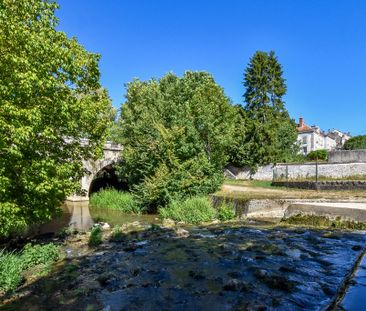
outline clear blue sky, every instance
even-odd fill
[[[285,99],[287,108],[294,119],[302,116],[309,125],[317,124],[323,129],[337,128],[344,131],[350,131],[353,135],[366,134],[366,0],[259,0],[253,1],[235,0],[103,0],[57,0],[60,5],[57,15],[60,19],[59,29],[76,38],[87,50],[102,54],[100,66],[102,83],[108,90],[115,106],[119,108],[124,99],[125,90],[124,85],[135,77],[145,80],[154,77],[160,77],[170,71],[180,75],[186,70],[204,70],[210,72],[234,103],[241,103],[244,90],[242,83],[244,70],[250,58],[256,50],[275,51],[283,67],[288,89]]]

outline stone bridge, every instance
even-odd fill
[[[112,165],[120,160],[121,153],[122,149],[122,146],[115,144],[111,142],[106,142],[104,146],[104,153],[103,158],[96,161],[83,161],[83,165],[87,172],[86,176],[83,176],[80,182],[83,195],[79,195],[75,194],[68,197],[67,200],[72,201],[89,201],[89,193],[92,182],[99,172],[107,167]]]

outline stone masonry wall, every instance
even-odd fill
[[[303,164],[284,164],[270,165],[259,167],[256,173],[252,175],[248,168],[237,168],[230,166],[227,168],[236,179],[273,180],[273,171],[276,175],[276,179],[286,178],[286,170],[289,179],[308,179],[315,178],[316,170],[316,163],[305,163]],[[318,163],[318,177],[325,177],[334,179],[341,178],[350,178],[353,176],[366,176],[366,163]]]
[[[328,162],[331,163],[362,163],[366,162],[366,152],[365,148],[360,150],[337,150],[329,152],[329,158]]]

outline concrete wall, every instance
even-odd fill
[[[259,167],[256,173],[252,175],[248,168],[236,168],[229,165],[228,170],[234,175],[236,179],[245,179],[268,180],[273,180],[273,170],[276,174],[276,179],[285,178],[287,173],[289,179],[294,179],[315,178],[316,171],[316,167],[315,163],[305,163],[303,164],[284,164],[270,165]],[[363,175],[366,176],[366,163],[318,163],[318,176],[335,179],[340,178],[348,178],[354,176],[359,176]]]
[[[328,162],[331,163],[359,163],[366,162],[366,149],[361,149],[363,150],[339,150],[331,151],[329,154],[329,158]]]

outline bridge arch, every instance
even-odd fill
[[[103,158],[99,159],[95,161],[83,161],[83,165],[86,173],[82,178],[80,182],[81,183],[82,195],[74,194],[66,199],[72,201],[89,201],[89,192],[94,179],[99,173],[107,168],[112,166],[121,160],[121,155],[122,147],[119,145],[108,142],[104,145],[103,154]]]

